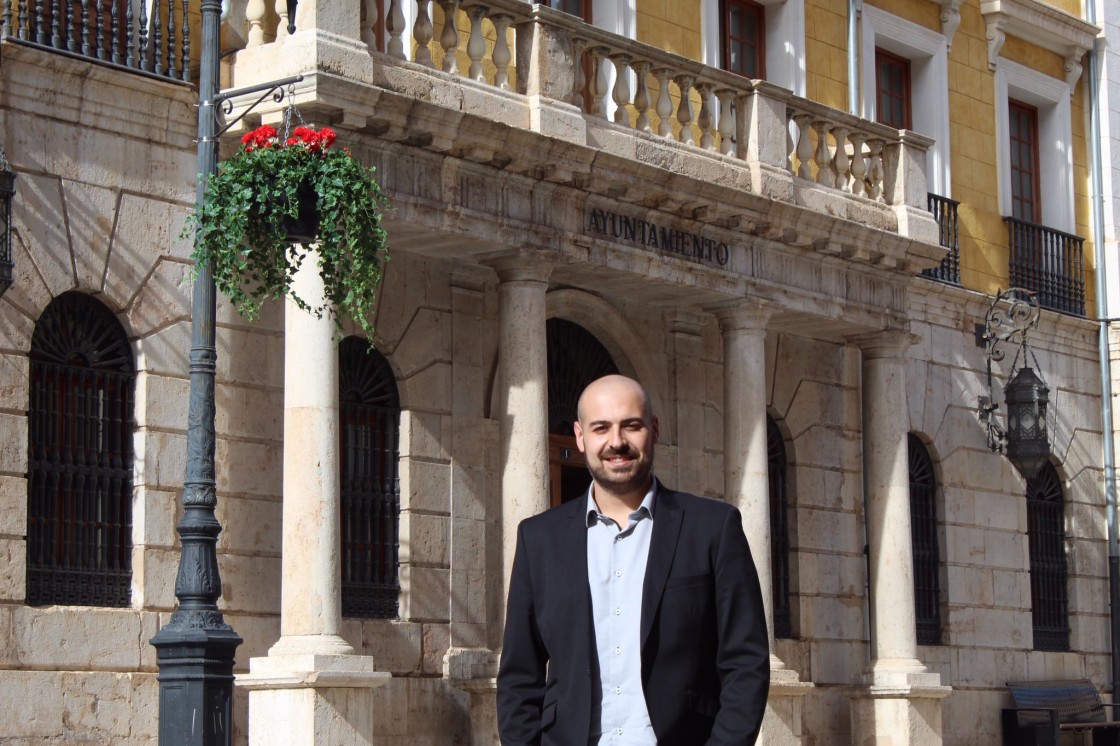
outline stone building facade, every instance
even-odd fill
[[[376,356],[313,356],[290,331],[298,312],[274,304],[253,324],[219,303],[216,426],[223,614],[244,641],[237,653],[236,740],[262,742],[293,723],[281,716],[319,698],[336,708],[331,727],[378,744],[494,744],[493,688],[512,539],[518,521],[564,498],[581,472],[569,435],[573,396],[587,377],[611,368],[642,380],[662,421],[656,472],[668,484],[738,505],[768,594],[773,681],[764,734],[766,744],[995,744],[1009,679],[1087,677],[1104,688],[1110,664],[1100,381],[1081,59],[1098,31],[1072,8],[1027,0],[865,2],[850,28],[846,2],[795,0],[751,8],[766,43],[753,80],[731,71],[719,21],[727,4],[592,3],[583,20],[539,4],[303,0],[289,37],[282,4],[234,3],[223,31],[225,82],[238,88],[301,72],[293,97],[305,121],[334,127],[356,157],[374,167],[394,207],[385,220],[392,250],[376,320]],[[17,173],[14,283],[0,301],[0,731],[0,742],[152,743],[159,699],[152,637],[175,609],[176,525],[185,466],[192,262],[180,231],[195,199],[195,117],[191,62],[157,75],[61,48],[36,29],[35,3],[5,0],[0,58],[0,143]],[[380,439],[377,497],[394,510],[378,556],[394,603],[357,609],[353,544],[293,543],[282,535],[282,510],[303,497],[283,471],[307,440],[285,435],[285,394],[326,390],[340,375],[342,415],[360,404],[394,418],[358,423]],[[975,410],[987,387],[984,350],[975,341],[995,291],[1017,280],[1037,283],[1046,307],[1030,341],[1050,388],[1052,464],[1029,485],[989,443]],[[82,524],[63,478],[73,464],[39,446],[72,442],[39,423],[62,423],[59,370],[108,375],[104,339],[126,340],[97,402],[131,391],[131,413],[93,418],[126,429],[125,443],[107,446],[127,511]],[[341,645],[285,647],[282,618],[298,606],[298,578],[281,563],[284,556],[343,560]],[[1061,144],[1061,157],[1035,151],[1034,172],[1046,187],[1032,219],[1020,215],[1019,153],[1033,111],[1034,131]],[[68,586],[58,571],[80,531],[93,523],[118,554]],[[876,62],[906,70],[907,128],[889,125]],[[105,581],[107,564],[123,579],[123,597],[89,606],[74,590]],[[1030,264],[1015,226],[1030,223],[1060,250]],[[364,374],[391,394],[364,401],[353,378]],[[284,107],[264,104],[247,121],[282,123]],[[369,668],[336,687],[311,681]],[[314,362],[308,374],[284,373],[297,360]],[[325,450],[349,459],[346,436]],[[1050,586],[1031,585],[1049,567]]]

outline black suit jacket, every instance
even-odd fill
[[[737,508],[722,502],[668,490],[658,485],[641,612],[642,682],[650,718],[659,746],[753,745],[760,729],[769,687],[769,647],[760,586]],[[588,743],[593,693],[599,689],[587,563],[586,501],[578,499],[523,521],[519,528],[508,597],[506,626],[497,687],[499,730],[502,746],[583,746]]]

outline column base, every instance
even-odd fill
[[[939,674],[926,671],[918,664],[924,670],[920,672],[909,672],[888,666],[874,669],[862,675],[849,691],[853,746],[940,746],[942,742],[942,699],[952,692],[951,687],[941,685]]]
[[[487,648],[453,648],[448,650],[444,658],[444,675],[453,686],[468,693],[470,700],[470,711],[472,738],[470,742],[473,746],[499,746],[496,710],[496,679],[498,656]]]
[[[815,685],[811,682],[800,681],[798,672],[787,668],[777,657],[771,656],[771,679],[768,700],[759,742],[771,746],[795,746],[800,744],[802,739],[802,714],[803,698]],[[780,667],[775,667],[776,660]]]
[[[236,676],[235,685],[249,690],[249,746],[271,746],[282,743],[296,743],[312,746],[366,746],[372,742],[374,725],[373,689],[389,682],[391,673],[375,671],[373,658],[369,656],[308,654],[304,655],[273,655],[250,659],[250,673]]]

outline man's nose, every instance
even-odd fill
[[[611,428],[608,434],[608,445],[612,448],[618,448],[623,446],[625,442],[621,434],[621,428]]]

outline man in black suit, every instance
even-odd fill
[[[652,477],[653,451],[659,429],[646,392],[637,382],[619,375],[593,381],[580,397],[575,435],[594,480],[589,494],[521,522],[511,577],[497,693],[499,729],[502,746],[607,746],[706,746],[754,744],[760,729],[769,687],[769,652],[761,589],[736,507],[668,489]]]

